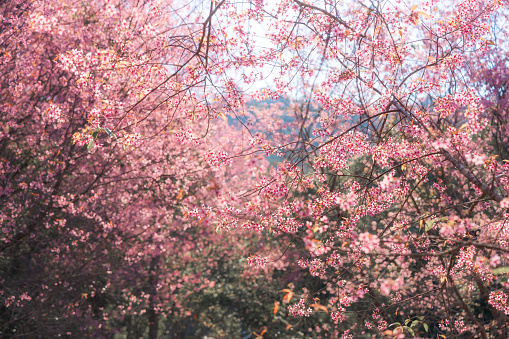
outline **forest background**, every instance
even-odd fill
[[[509,222],[508,2],[500,0],[351,1],[249,0],[196,1],[162,0],[3,0],[0,5],[0,332],[4,338],[184,338],[507,338],[509,334]]]

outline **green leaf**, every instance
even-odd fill
[[[410,327],[412,327],[412,328],[418,324],[419,324],[419,321],[418,320],[414,320],[411,324]]]
[[[426,332],[429,332],[429,326],[425,323],[423,323],[423,326]]]
[[[506,267],[499,267],[495,269],[493,269],[492,274],[495,275],[500,275],[505,273],[509,273],[509,266],[504,266]]]
[[[410,319],[406,319],[405,321],[405,325],[406,325],[412,320]]]
[[[415,332],[409,327],[408,326],[404,326],[404,330],[405,329],[413,336],[415,336]]]
[[[93,134],[91,134],[94,139],[96,139],[98,134],[101,130],[102,129],[98,128],[93,132],[91,133]]]
[[[87,151],[89,151],[93,148],[95,144],[94,140],[92,140],[88,143],[87,147]]]
[[[419,316],[417,317],[421,322],[424,318],[424,316]]]
[[[425,232],[427,232],[431,229],[432,229],[436,221],[436,219],[434,219],[426,221],[425,226]]]
[[[400,325],[401,327],[401,323],[397,322],[394,323],[388,326],[391,327],[395,325],[399,327]]]

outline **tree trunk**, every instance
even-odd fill
[[[153,258],[150,265],[149,276],[149,307],[148,311],[149,331],[149,339],[157,339],[158,331],[158,315],[156,311],[157,299],[158,270],[158,266],[160,257],[158,255]]]

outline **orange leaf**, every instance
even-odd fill
[[[219,115],[224,119],[222,120],[227,121],[227,117],[226,116],[223,112],[219,112]]]
[[[324,306],[317,303],[315,303],[309,306],[313,307],[316,311],[317,311],[321,310],[327,313],[328,313],[327,307]]]
[[[183,189],[180,189],[180,191],[176,198],[176,200],[178,200],[182,199],[183,195]]]
[[[252,333],[257,337],[254,339],[263,339],[264,332],[265,334],[267,330],[265,329],[264,329],[259,333],[261,334],[258,334],[255,332]]]
[[[418,10],[420,11],[416,11],[416,13],[427,18],[429,18],[429,16],[426,12],[422,11]]]
[[[275,301],[274,302],[274,314],[277,314],[277,310],[278,311],[280,307],[279,306],[279,302]]]
[[[288,303],[289,303],[292,298],[294,294],[292,291],[286,289],[284,290],[283,291],[283,292],[287,292],[288,293],[284,296],[283,301],[283,302]]]

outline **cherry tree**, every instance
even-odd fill
[[[490,26],[497,28],[496,15],[507,10],[500,1],[402,2],[398,1],[352,2],[329,1],[311,2],[294,0],[268,4],[253,0],[248,10],[232,2],[229,17],[241,42],[224,38],[221,42],[226,50],[238,50],[242,76],[248,82],[266,78],[267,86],[249,94],[256,100],[292,98],[297,104],[287,109],[287,117],[294,116],[276,138],[270,130],[255,136],[253,141],[262,153],[283,155],[284,159],[257,187],[257,194],[241,213],[227,219],[231,224],[268,231],[268,236],[286,237],[289,248],[300,248],[303,256],[297,264],[321,281],[313,287],[309,285],[290,292],[300,296],[300,303],[293,298],[287,310],[296,319],[293,325],[299,328],[315,313],[329,313],[334,336],[350,337],[363,334],[486,337],[507,337],[507,294],[508,250],[507,243],[508,171],[505,130],[505,31],[499,28],[497,40],[490,32]],[[251,32],[255,27],[266,43],[261,46]]]
[[[245,132],[226,122],[224,92],[221,88],[211,95],[202,91],[208,81],[206,70],[210,43],[207,34],[215,11],[214,6],[203,16],[190,6],[166,2],[147,2],[16,1],[2,3],[0,68],[3,75],[0,88],[2,129],[0,139],[1,182],[0,295],[0,331],[7,336],[110,336],[123,331],[129,335],[148,332],[149,337],[157,338],[162,320],[193,318],[189,295],[213,289],[217,278],[214,271],[220,259],[229,264],[247,258],[259,235],[243,232],[243,245],[233,252],[234,231],[228,238],[216,232],[214,207],[227,209],[238,204],[238,195],[249,189],[266,166],[264,159],[255,155],[229,159],[227,154],[248,154],[251,146]]]
[[[243,284],[261,298],[273,319],[254,320],[226,306],[215,301],[223,316],[236,313],[241,320],[229,323],[240,333],[257,325],[256,335],[336,337],[381,336],[504,337],[508,336],[508,214],[509,165],[507,157],[505,4],[497,0],[406,1],[215,1],[196,3],[161,1],[17,1],[0,3],[1,132],[0,137],[0,270],[1,332],[7,335],[78,335],[110,336],[117,333],[155,338],[165,331],[187,335],[224,335],[217,329],[223,320],[204,306],[233,285],[217,275],[222,264],[235,270],[235,284]],[[263,296],[254,280],[282,285]],[[267,158],[274,163],[267,171]]]

